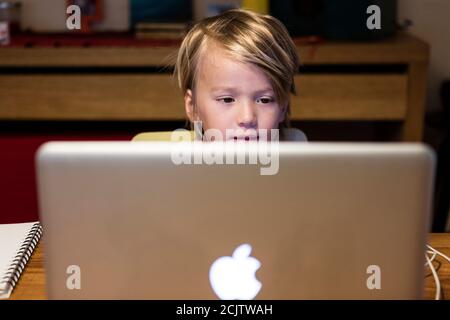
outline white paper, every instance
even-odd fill
[[[0,224],[0,299],[4,299],[9,297],[13,288],[7,284],[2,282],[7,275],[7,269],[14,265],[12,261],[16,256],[21,246],[24,243],[25,239],[30,232],[32,228],[37,222],[29,222],[31,223],[8,224]]]

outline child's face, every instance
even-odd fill
[[[239,62],[227,56],[223,49],[216,45],[208,45],[208,47],[201,55],[199,61],[195,93],[188,89],[185,96],[185,105],[187,114],[191,122],[196,121],[202,121],[203,130],[216,129],[220,130],[225,139],[227,129],[232,129],[236,133],[229,139],[258,139],[258,129],[268,129],[270,139],[270,129],[277,129],[284,119],[286,106],[280,106],[278,102],[270,82],[266,75],[256,66]],[[193,94],[195,94],[195,108],[194,105]]]

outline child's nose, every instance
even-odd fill
[[[255,106],[250,102],[243,102],[239,109],[238,122],[239,126],[246,127],[256,127],[257,120]]]

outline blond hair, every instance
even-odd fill
[[[229,54],[239,62],[248,63],[259,67],[271,82],[277,101],[281,104],[287,104],[284,126],[289,126],[290,106],[290,100],[289,93],[296,94],[294,77],[299,67],[299,59],[296,47],[283,24],[274,17],[240,9],[233,9],[216,16],[204,19],[195,25],[186,35],[178,51],[174,74],[183,93],[189,89],[194,91],[199,57],[208,40],[211,40],[218,44]]]

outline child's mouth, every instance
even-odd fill
[[[234,137],[234,141],[257,141],[259,140],[259,136],[243,136],[239,137]]]

